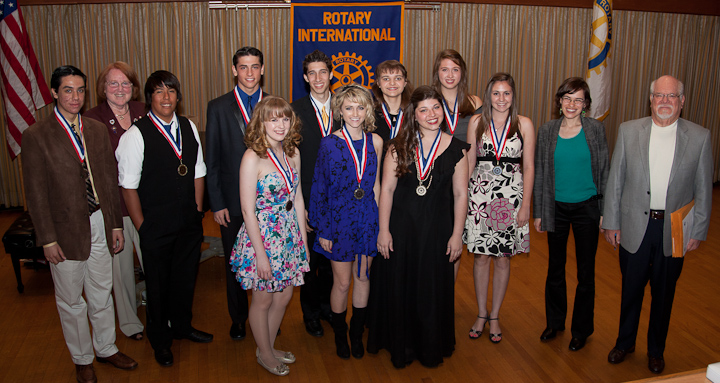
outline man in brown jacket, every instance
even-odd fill
[[[110,363],[120,369],[133,369],[138,365],[134,360],[120,352],[115,345],[115,324],[112,295],[112,255],[123,248],[122,220],[117,183],[117,172],[107,131],[104,125],[91,119],[82,119],[79,113],[84,104],[86,77],[78,68],[63,65],[54,71],[51,78],[51,89],[56,106],[50,116],[28,128],[22,136],[23,172],[25,181],[28,207],[36,230],[38,244],[43,246],[45,256],[49,262],[55,288],[56,302],[67,346],[74,361],[79,382],[97,382],[92,364],[94,347],[99,362]],[[91,338],[88,316],[92,325],[93,333]],[[82,297],[84,288],[87,301]]]

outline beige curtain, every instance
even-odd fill
[[[254,45],[263,51],[265,58],[264,90],[288,98],[290,93],[291,9],[210,10],[207,3],[177,2],[38,6],[22,6],[35,51],[48,81],[54,67],[72,63],[88,75],[88,108],[97,104],[94,92],[97,73],[110,62],[122,59],[134,66],[142,81],[154,70],[165,69],[177,74],[182,86],[182,113],[190,118],[204,131],[206,103],[232,88],[231,57],[243,45]],[[470,92],[482,95],[486,82],[494,72],[505,71],[514,75],[521,114],[530,118],[537,127],[552,118],[553,94],[563,79],[572,76],[584,76],[590,31],[591,9],[474,4],[443,4],[439,10],[405,10],[404,63],[414,86],[430,83],[433,57],[440,49],[451,48],[458,50],[467,61]],[[648,88],[651,80],[663,74],[673,74],[685,82],[686,101],[683,117],[712,130],[716,181],[720,179],[720,73],[720,17],[642,12],[616,11],[614,15],[613,40],[612,112],[605,121],[610,145],[614,145],[617,128],[621,122],[649,115]],[[14,206],[23,205],[18,161],[10,161],[3,135],[0,147],[0,205]],[[39,115],[49,114],[47,106]]]

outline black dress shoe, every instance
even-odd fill
[[[173,355],[170,349],[164,348],[166,349],[155,350],[154,355],[156,361],[162,366],[167,367],[172,366],[174,361],[173,359]]]
[[[192,327],[190,332],[183,334],[175,334],[174,337],[176,339],[187,339],[194,342],[199,343],[210,343],[213,339],[213,335],[193,328]]]
[[[562,331],[565,329],[555,329],[548,327],[543,331],[543,332],[540,337],[541,342],[542,341],[547,341],[552,339],[556,337],[558,331]]]
[[[664,370],[665,364],[664,358],[662,357],[657,358],[652,356],[648,355],[649,358],[648,363],[648,367],[650,371],[656,374],[660,374]]]
[[[315,319],[311,320],[305,321],[305,327],[307,332],[311,335],[317,337],[321,337],[324,335],[324,331],[319,319]]]
[[[325,320],[327,322],[331,325],[332,325],[332,313],[330,312],[326,312],[328,313],[322,313],[320,314],[320,318],[321,320]]]
[[[624,361],[627,354],[632,353],[636,350],[634,344],[633,346],[626,350],[622,350],[617,348],[613,348],[610,352],[608,356],[608,362],[612,364],[618,364]]]
[[[246,336],[246,332],[245,323],[233,323],[231,326],[229,333],[231,339],[236,340],[241,340],[245,338]]]
[[[569,347],[570,351],[577,351],[581,349],[585,346],[587,338],[579,338],[573,337],[570,342]]]

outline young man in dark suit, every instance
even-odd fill
[[[202,219],[202,205],[206,170],[197,129],[191,121],[175,113],[178,103],[182,98],[179,81],[172,73],[161,70],[150,75],[145,85],[145,99],[150,111],[147,117],[137,121],[121,138],[116,153],[119,172],[119,181],[130,217],[140,236],[147,290],[147,335],[155,354],[156,361],[162,366],[170,366],[174,363],[171,348],[174,339],[188,339],[194,342],[207,343],[212,341],[212,335],[192,327],[192,304],[203,236]]]
[[[303,66],[303,77],[310,87],[310,94],[293,102],[292,106],[302,123],[301,135],[303,139],[299,147],[301,158],[301,184],[305,205],[309,207],[309,200],[316,161],[321,139],[339,128],[339,123],[334,122],[331,109],[331,93],[329,89],[332,76],[332,63],[329,57],[318,49],[304,57]],[[305,274],[305,284],[301,289],[300,298],[306,330],[311,335],[319,337],[325,333],[319,319],[331,321],[330,292],[333,283],[332,268],[328,259],[312,250],[312,244],[315,240],[315,233],[308,223],[308,242],[311,253],[310,258],[310,272]]]
[[[119,196],[117,186],[117,173],[107,130],[103,124],[91,119],[83,119],[79,113],[85,102],[86,76],[74,66],[62,66],[54,70],[51,79],[51,88],[55,103],[54,113],[30,127],[22,134],[23,172],[25,182],[28,208],[36,231],[38,244],[43,246],[45,257],[49,261],[55,289],[56,302],[66,343],[75,364],[78,382],[97,382],[93,366],[93,345],[99,362],[110,363],[120,369],[133,369],[138,366],[135,361],[118,351],[115,342],[115,321],[112,295],[112,255],[122,250],[124,243]],[[93,325],[92,338],[88,321]]]
[[[220,226],[225,261],[228,310],[232,321],[230,337],[237,340],[245,339],[246,334],[245,323],[248,317],[248,300],[246,291],[242,289],[230,267],[229,261],[233,245],[243,222],[239,197],[239,171],[241,160],[245,152],[244,133],[257,103],[266,95],[260,87],[261,79],[264,72],[263,55],[261,51],[253,47],[242,47],[233,56],[232,72],[238,81],[233,90],[209,102],[207,109],[206,144],[207,183],[210,207],[214,215],[214,219]]]

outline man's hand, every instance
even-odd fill
[[[694,239],[690,239],[688,242],[686,250],[688,252],[692,251],[698,248],[700,243],[700,240]]]
[[[607,241],[616,249],[620,245],[621,237],[620,230],[605,230],[604,234]]]
[[[123,231],[121,230],[114,230],[112,231],[113,251],[113,255],[118,253],[122,251],[124,247],[124,238]]]
[[[214,219],[219,225],[226,227],[230,220],[229,212],[227,208],[225,208],[213,213]]]
[[[48,247],[44,247],[43,249],[45,257],[48,261],[56,265],[61,262],[62,262],[66,259],[63,252],[58,243]]]

